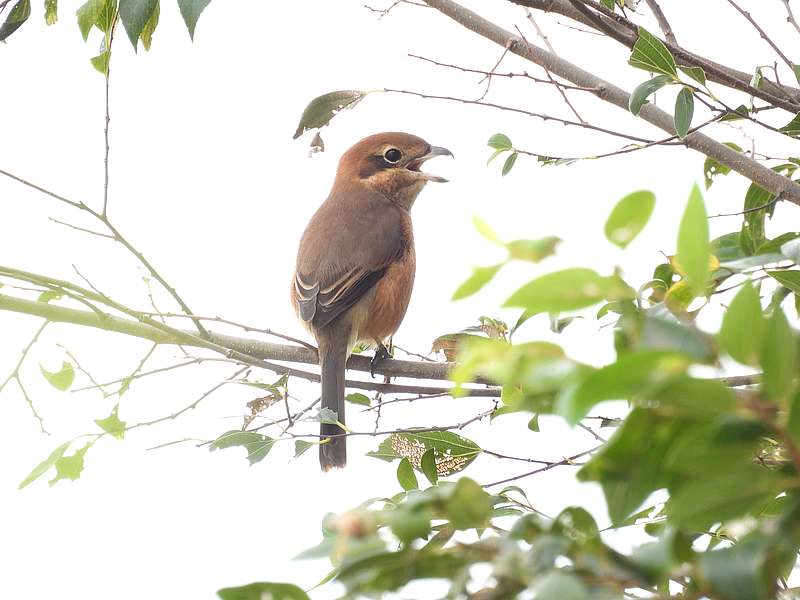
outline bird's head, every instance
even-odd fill
[[[373,135],[363,139],[350,148],[341,158],[337,174],[337,183],[354,183],[379,192],[393,202],[407,210],[411,208],[416,197],[428,181],[439,182],[447,182],[444,178],[421,171],[422,164],[432,157],[445,155],[453,157],[450,151],[442,147],[432,146],[421,138],[410,134],[398,132],[388,132]]]

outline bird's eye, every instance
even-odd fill
[[[390,148],[384,152],[384,158],[387,162],[391,164],[395,164],[401,159],[402,155],[401,151],[395,148]]]

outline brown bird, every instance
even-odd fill
[[[416,265],[410,210],[417,196],[428,181],[443,182],[447,179],[419,171],[422,164],[432,157],[452,154],[449,150],[431,145],[420,138],[406,133],[388,132],[370,136],[358,142],[342,156],[331,192],[308,223],[300,242],[292,291],[292,301],[298,316],[317,341],[321,370],[321,406],[335,412],[340,423],[345,424],[345,364],[356,342],[373,344],[377,347],[372,366],[389,355],[383,342],[398,329],[407,309],[413,285]],[[339,425],[322,422],[319,458],[323,470],[346,465],[346,440]]]

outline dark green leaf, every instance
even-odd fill
[[[508,156],[503,165],[501,172],[501,176],[506,176],[512,169],[516,161],[518,156],[518,152],[513,152]]]
[[[420,469],[432,485],[436,485],[438,481],[438,473],[436,460],[435,456],[436,456],[434,448],[428,448],[423,454],[420,460]],[[402,460],[408,460],[406,457]]]
[[[629,62],[632,66],[648,71],[671,76],[673,79],[677,77],[676,63],[674,58],[663,42],[651,34],[643,28],[639,26],[638,30],[639,36],[637,41],[634,46]]]
[[[219,589],[217,593],[221,600],[310,600],[309,596],[300,588],[294,585],[285,583],[274,583],[258,582],[239,587]]]
[[[697,67],[679,66],[678,68],[684,73],[699,83],[704,86],[706,85],[706,77],[704,71],[701,67]]]
[[[343,90],[331,92],[317,97],[310,102],[302,113],[300,121],[293,137],[297,138],[307,130],[320,128],[328,124],[334,116],[344,109],[352,108],[365,97],[366,92],[354,90]]]
[[[525,308],[530,311],[539,312],[563,312],[575,310],[593,305],[604,299],[611,300],[633,297],[634,292],[616,277],[604,277],[589,269],[583,268],[571,268],[542,276],[530,282],[519,289],[507,300],[504,306]]]
[[[225,433],[212,442],[208,449],[212,450],[243,446],[247,451],[247,458],[251,466],[260,461],[267,456],[275,441],[274,439],[252,431],[243,431],[233,430]]]
[[[800,112],[789,123],[779,129],[787,135],[795,138],[800,137]]]
[[[539,415],[535,414],[529,421],[527,425],[528,429],[534,432],[540,432],[539,419]]]
[[[122,421],[118,418],[118,409],[119,405],[116,405],[109,416],[104,419],[99,420],[95,420],[95,423],[112,436],[120,440],[124,438],[126,423]]]
[[[773,583],[765,572],[765,563],[768,557],[764,541],[757,537],[748,536],[732,547],[701,553],[698,557],[698,569],[702,578],[715,595],[726,600],[766,600],[772,596],[770,593]]]
[[[433,448],[436,452],[436,463],[438,474],[442,476],[449,476],[466,468],[481,452],[481,448],[472,441],[449,431],[442,432],[422,432],[418,433],[408,432],[392,434],[381,443],[376,451],[367,453],[367,455],[387,461],[391,461],[406,457],[416,469],[421,470],[420,462],[423,455],[427,450]]]
[[[615,7],[615,0],[601,0],[601,3],[607,7],[609,9],[613,11]]]
[[[682,218],[678,235],[677,252],[677,258],[686,276],[687,281],[697,293],[702,291],[709,276],[709,264],[710,258],[708,225],[706,210],[699,187],[695,184],[690,195],[687,205]]]
[[[210,2],[210,0],[178,0],[180,11],[192,39],[193,39],[197,22],[201,14]]]
[[[407,491],[414,489],[418,489],[419,485],[413,468],[408,458],[402,458],[398,466],[397,475],[398,481],[403,489]]]
[[[748,279],[734,298],[725,312],[719,339],[725,351],[738,362],[749,365],[758,365],[758,357],[764,335],[765,325],[759,296]]]
[[[0,42],[4,41],[20,27],[30,17],[30,0],[18,0],[9,12],[4,23],[0,28]]]
[[[71,363],[64,361],[60,370],[56,372],[51,372],[47,370],[40,364],[40,369],[43,375],[52,386],[61,391],[65,391],[69,389],[74,381],[75,377],[74,369]]]
[[[757,248],[766,242],[765,227],[765,220],[767,216],[771,216],[774,210],[773,196],[769,192],[753,183],[748,189],[745,198],[743,210],[745,211],[742,231],[740,235],[740,244],[742,237],[746,238],[746,243],[752,246],[751,250],[746,253],[750,254],[755,254],[755,248]]]
[[[644,82],[635,88],[630,97],[629,102],[629,111],[635,115],[638,115],[643,105],[652,94],[672,81],[672,78],[666,75],[659,75],[649,80]]]
[[[157,0],[155,7],[144,27],[140,33],[140,37],[144,50],[149,52],[152,42],[152,37],[158,25],[160,16],[160,2]]]
[[[159,3],[159,0],[119,0],[119,15],[130,40],[135,50],[138,48],[138,40],[147,23],[150,19]]]
[[[694,96],[691,88],[683,87],[678,94],[676,99],[674,121],[675,128],[679,138],[683,139],[687,134],[690,128],[694,112]]]
[[[310,448],[318,444],[299,439],[295,440],[295,450],[294,457],[295,459],[299,457],[303,454]]]
[[[484,286],[490,282],[505,263],[500,263],[496,265],[483,267],[475,267],[471,276],[458,287],[451,299],[456,300],[462,299],[470,296],[481,290]]]
[[[770,276],[783,286],[789,289],[796,294],[800,294],[800,270],[776,270],[767,272]]]
[[[18,488],[21,489],[25,487],[37,479],[52,467],[63,455],[69,446],[71,442],[66,442],[55,449],[45,460],[38,464],[24,480],[19,484]]]
[[[498,133],[491,136],[488,141],[488,145],[496,150],[510,150],[513,146],[511,141],[509,137],[502,133]]]
[[[625,248],[644,228],[651,216],[655,205],[655,195],[649,191],[636,191],[622,198],[615,206],[606,222],[604,230],[607,240],[621,248]]]

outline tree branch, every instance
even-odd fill
[[[667,41],[673,44],[677,45],[677,40],[670,24],[663,11],[656,0],[645,0],[654,15]]]
[[[512,52],[534,63],[545,67],[555,74],[581,87],[598,88],[597,97],[628,111],[630,93],[569,62],[532,44],[523,42],[504,29],[451,0],[425,0],[428,4],[468,29],[504,47],[515,40],[511,47]],[[684,143],[689,147],[729,167],[775,195],[800,205],[800,185],[726,146],[699,132],[694,132],[684,137]],[[675,134],[673,116],[648,102],[642,107],[639,117],[670,134]]]
[[[285,345],[209,332],[208,339],[202,339],[185,330],[167,330],[145,323],[113,315],[81,310],[0,294],[0,310],[10,311],[42,317],[54,322],[68,323],[101,329],[152,341],[157,344],[187,346],[205,348],[222,353],[238,353],[256,361],[280,361],[310,364],[319,364],[316,351],[303,347]],[[375,373],[387,376],[431,380],[447,380],[453,363],[420,362],[386,359],[376,366]],[[452,394],[454,389],[449,387],[394,384],[347,380],[346,385],[351,388],[390,393],[435,394]],[[319,382],[319,374],[295,369],[272,363],[250,362],[251,364],[280,373],[288,372],[292,375]],[[354,354],[348,361],[348,370],[370,372],[370,358]],[[498,397],[501,391],[495,387],[464,389],[466,396]]]

